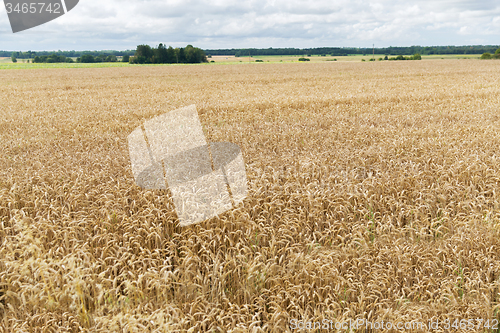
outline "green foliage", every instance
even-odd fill
[[[332,57],[354,55],[370,54],[374,51],[371,47],[367,48],[339,47],[323,47],[319,48],[308,48],[304,49],[292,48],[241,49],[227,49],[207,50],[203,51],[212,56],[223,55],[232,55],[244,57],[251,55],[255,56],[268,55],[301,55],[305,54],[316,55],[330,54]],[[486,53],[495,54],[500,54],[500,50],[499,45],[465,45],[463,46],[420,46],[398,47],[375,48],[375,54],[385,54],[389,56],[401,54],[419,54],[423,55],[448,54],[479,54]],[[115,51],[117,50],[89,51],[62,51],[60,50],[55,52],[51,51],[41,51],[37,52],[29,51],[23,52],[14,50],[16,59],[31,59],[37,56],[50,55],[55,53],[56,55],[74,58],[79,57],[85,54],[89,54],[95,57],[101,54],[107,55],[114,55],[118,57],[122,57],[126,55],[133,56],[136,50]],[[13,51],[0,51],[0,57],[11,57]]]
[[[196,48],[191,45],[187,45],[185,49],[184,50],[185,59],[187,63],[198,63],[207,62],[207,59],[205,54],[203,50]]]
[[[373,48],[333,47],[322,47],[320,48],[308,48],[304,49],[292,48],[240,49],[226,49],[204,50],[213,56],[222,55],[232,55],[244,57],[250,54],[254,56],[273,55],[316,55],[329,54],[333,57],[339,56],[358,55],[367,55],[372,54]],[[401,54],[419,54],[423,55],[442,54],[480,54],[487,52],[494,53],[499,46],[497,45],[468,45],[464,46],[428,46],[426,47],[420,46],[398,47],[374,48],[375,54],[386,54],[395,56]]]
[[[11,59],[13,63],[17,63],[17,60],[15,56],[13,55],[12,54]]]
[[[134,55],[133,61],[132,63],[136,64],[140,64],[153,63],[154,60],[153,55],[154,57],[154,52],[152,48],[148,45],[142,44],[143,45],[138,45],[136,51]]]
[[[129,62],[130,56],[128,55],[124,55],[122,58],[122,62],[127,63],[125,62]]]
[[[197,63],[208,62],[204,51],[191,45],[187,45],[186,48],[178,48],[174,49],[170,45],[167,49],[161,42],[157,48],[152,48],[148,45],[139,45],[133,57],[129,58],[129,63],[134,64],[153,64],[176,63]]]
[[[89,54],[85,54],[78,58],[77,57],[77,62],[86,63],[91,63],[98,62],[93,56]]]
[[[256,62],[265,62],[262,60],[258,59],[256,60],[254,61]]]
[[[109,55],[105,58],[105,62],[117,62],[117,57],[114,55]]]
[[[493,58],[491,57],[493,56],[489,53],[484,53],[481,55],[481,59],[485,60]]]
[[[58,55],[54,53],[55,54],[39,56],[35,56],[33,60],[33,63],[74,63],[73,59],[69,58],[66,57],[62,55]]]
[[[400,60],[420,60],[422,59],[421,55],[417,53],[412,56],[407,56],[399,55],[396,57],[389,57],[386,55],[384,59],[385,60],[393,61]]]
[[[310,61],[310,59],[308,58],[302,57],[297,60],[301,62]]]

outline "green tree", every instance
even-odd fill
[[[122,58],[122,62],[129,62],[130,58],[130,56],[128,55],[124,55]]]
[[[494,52],[496,53],[492,56],[496,59],[500,59],[500,48],[499,48]]]
[[[185,53],[185,58],[187,63],[198,63],[207,62],[207,58],[205,53],[202,49],[196,48],[191,45],[187,45],[184,51]]]
[[[139,45],[136,50],[135,54],[134,55],[134,62],[140,64],[148,63],[152,63],[153,59],[152,59],[154,54],[153,49],[148,45]]]
[[[161,43],[157,46],[159,47],[155,49],[153,49],[154,56],[153,54],[153,63],[157,63],[161,64],[163,63],[167,63],[167,50],[165,46]]]
[[[171,46],[169,46],[169,47],[166,52],[167,52],[167,55],[166,62],[172,64],[170,63],[175,63],[177,58],[176,59],[176,54],[175,49]]]
[[[184,63],[186,62],[185,53],[185,52],[184,48],[180,48],[177,55],[178,63]]]
[[[481,55],[481,59],[491,59],[492,57],[490,53],[484,53]]]
[[[114,55],[109,55],[105,58],[105,62],[117,62],[117,57]]]
[[[91,55],[90,54],[86,54],[84,55],[83,55],[79,58],[81,63],[93,63],[95,62],[95,58]]]
[[[16,55],[17,54],[13,53],[12,52],[11,59],[13,63],[17,63],[17,60]]]

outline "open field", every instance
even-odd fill
[[[5,69],[45,69],[52,68],[50,69],[59,68],[94,68],[117,67],[124,67],[133,66],[126,63],[117,62],[109,63],[23,63],[21,59],[16,63],[12,63],[9,57],[9,62],[0,62],[0,70]]]
[[[315,62],[336,61],[341,62],[350,61],[348,62],[357,61],[362,61],[362,59],[369,61],[373,56],[371,53],[366,55],[334,56],[327,55],[323,56],[314,55],[312,56],[297,55],[289,56],[285,55],[281,56],[257,56],[245,57],[223,56],[213,56],[207,60],[212,60],[216,63],[228,63],[243,62],[241,63],[255,62],[255,60],[262,60],[265,62],[277,63],[275,62],[297,62],[300,57],[305,57],[310,59],[310,62]],[[479,59],[481,55],[423,55],[421,60],[450,59]],[[385,54],[375,54],[374,57],[378,62],[378,58],[384,58]],[[395,57],[393,54],[388,57]]]
[[[30,63],[26,63],[26,59],[18,59],[18,63],[12,63],[11,58],[0,58],[0,69],[20,69],[63,68],[93,68],[116,67],[139,66],[121,62],[107,63],[40,63],[34,64]],[[210,62],[213,61],[213,64],[223,65],[228,64],[243,64],[252,63],[257,60],[261,60],[266,63],[283,63],[298,62],[299,58],[305,56],[254,56],[248,57],[220,56],[213,56],[207,60]],[[309,63],[334,62],[352,62],[365,60],[368,61],[374,56],[370,55],[353,55],[351,56],[316,56],[306,57],[310,59]],[[424,55],[421,60],[434,60],[438,59],[442,60],[457,59],[479,59],[481,55]],[[375,59],[383,58],[386,55],[379,55],[375,54]],[[172,66],[170,65],[143,65],[141,66]],[[197,65],[209,65],[207,64],[194,64]],[[77,58],[72,59],[76,61]]]
[[[304,55],[296,56],[256,56],[252,59],[260,59],[265,61],[274,62],[297,62],[299,57],[305,57],[310,59],[310,62],[317,62],[334,61],[335,58],[337,62],[354,61],[362,61],[362,59],[369,61],[373,56],[371,53],[366,55],[334,56],[326,55],[328,56],[319,56],[315,55],[311,56],[302,56]],[[481,55],[423,55],[421,60],[440,59],[466,59],[464,58],[473,59],[479,59]],[[375,54],[374,57],[378,62],[378,58],[383,58],[386,56],[382,54]],[[240,58],[234,58],[239,59],[248,62],[248,57],[244,57]],[[389,55],[389,57],[396,57],[393,55]]]
[[[301,64],[162,66],[131,66],[112,68],[69,68],[0,71],[0,332],[291,332],[292,320],[341,323],[350,319],[398,322],[440,320],[440,328],[431,332],[467,331],[444,328],[444,320],[500,319],[500,61],[431,60],[388,62],[332,62]],[[144,191],[135,185],[128,156],[127,135],[145,120],[189,104],[196,104],[207,139],[213,142],[231,141],[241,147],[247,170],[249,194],[242,205],[217,217],[191,227],[180,228],[167,191]],[[367,332],[364,326],[355,332]]]

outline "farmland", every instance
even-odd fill
[[[365,320],[395,322],[500,318],[500,61],[440,60],[368,62],[361,61],[224,65],[131,66],[103,68],[51,68],[0,70],[0,332],[174,332],[269,332],[290,331],[291,320],[306,322]],[[239,144],[246,164],[249,194],[241,206],[194,226],[180,228],[169,193],[163,190],[143,191],[134,182],[128,154],[127,135],[149,118],[195,103],[208,141]]]

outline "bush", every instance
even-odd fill
[[[302,57],[297,60],[299,61],[303,61],[301,62],[307,61],[311,61],[309,60],[311,59]]]
[[[385,55],[384,60],[389,60],[388,57],[388,55]]]
[[[125,62],[129,62],[130,56],[128,55],[124,55],[122,58],[122,62],[127,63]]]
[[[418,54],[414,54],[413,59],[414,60],[421,60],[422,59],[420,54],[416,53]]]
[[[17,63],[17,60],[15,56],[12,56],[11,59],[13,63]]]
[[[105,58],[105,62],[117,62],[117,57],[114,55],[109,55]]]
[[[265,62],[262,60],[258,59],[256,60],[254,61],[256,62]]]
[[[365,62],[365,59],[361,59],[362,62]]]
[[[77,62],[86,63],[92,63],[96,62],[96,58],[95,60],[94,56],[88,54],[84,54],[86,55],[83,55],[79,58],[77,60]],[[79,62],[78,60],[79,59]]]
[[[377,61],[381,61],[385,60],[381,57],[377,59],[379,60]]]
[[[54,54],[50,55],[47,55],[37,56],[33,59],[32,63],[74,63],[73,59],[72,59],[63,55],[59,55]]]
[[[484,53],[481,55],[481,59],[485,60],[486,59],[491,59],[492,57],[490,53]]]

